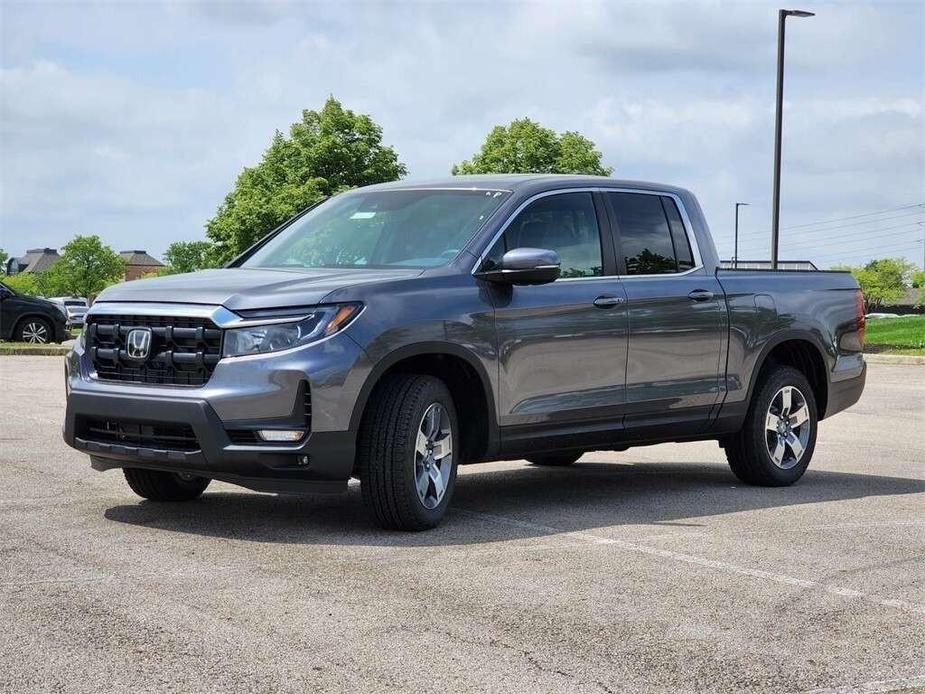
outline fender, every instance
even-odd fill
[[[498,448],[500,439],[497,409],[495,403],[494,390],[488,374],[481,362],[474,353],[457,344],[438,341],[426,341],[400,347],[388,353],[375,364],[363,385],[357,398],[350,420],[350,432],[358,432],[361,419],[372,391],[385,372],[399,362],[411,357],[448,355],[460,358],[473,368],[480,380],[486,396],[488,411],[488,430],[487,453],[491,456]]]
[[[776,333],[768,339],[756,358],[755,363],[749,375],[749,382],[745,404],[750,403],[752,398],[757,376],[764,366],[771,351],[783,342],[794,340],[798,340],[810,343],[816,350],[825,365],[825,374],[827,391],[831,384],[831,378],[830,373],[832,368],[833,358],[816,333],[808,330],[797,330],[791,329]]]

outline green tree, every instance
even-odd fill
[[[210,265],[221,265],[237,255],[294,214],[330,195],[352,187],[395,180],[406,174],[406,167],[400,162],[394,148],[382,145],[382,129],[368,116],[345,109],[336,99],[330,96],[320,111],[304,110],[301,120],[291,125],[288,137],[277,131],[259,164],[243,170],[214,217],[206,223],[207,236],[214,244],[207,255]]]
[[[567,131],[558,136],[553,130],[527,118],[512,121],[508,126],[499,125],[493,128],[478,152],[470,159],[453,166],[452,174],[525,173],[545,173],[578,174],[609,176],[613,171],[612,167],[604,167],[601,161],[602,155],[591,140],[574,131]]]
[[[901,298],[912,283],[912,278],[915,267],[910,263],[901,258],[884,258],[874,260],[861,267],[844,267],[834,268],[849,270],[857,280],[865,298],[867,312],[875,311],[885,303]]]
[[[124,279],[125,264],[122,258],[108,246],[104,245],[98,236],[77,236],[62,247],[62,258],[46,271],[37,275],[40,293],[46,296],[64,295],[69,296],[90,297],[96,295],[106,287]]]
[[[5,272],[5,265],[8,259],[9,259],[9,255],[4,249],[0,248],[0,273]]]
[[[179,241],[169,245],[163,257],[167,266],[159,274],[175,274],[192,272],[209,267],[207,257],[212,247],[211,243],[207,241]]]
[[[32,273],[21,273],[4,277],[3,282],[16,293],[31,296],[35,296],[41,294],[36,278],[37,276]]]

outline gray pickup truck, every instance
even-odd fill
[[[666,442],[718,440],[735,475],[747,484],[785,486],[801,478],[814,452],[818,421],[857,402],[865,383],[863,298],[849,273],[723,270],[700,208],[692,193],[672,186],[595,177],[497,175],[385,184],[347,191],[305,211],[221,269],[119,284],[104,291],[87,314],[85,331],[66,360],[67,404],[64,439],[88,455],[95,470],[121,468],[133,491],[154,501],[194,500],[215,479],[270,493],[343,492],[350,477],[360,478],[363,501],[383,527],[415,530],[436,526],[451,502],[458,464],[524,458],[537,465],[570,465],[586,452]]]

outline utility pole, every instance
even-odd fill
[[[788,10],[780,9],[779,13],[777,69],[776,106],[773,189],[772,202],[772,228],[771,261],[773,270],[778,268],[779,229],[780,193],[781,155],[784,64],[785,36],[785,21],[788,16],[801,17],[812,17],[815,13],[799,10]]]
[[[742,206],[748,206],[750,203],[738,202],[735,205],[735,222],[734,245],[733,264],[733,268],[737,268],[738,264],[738,247],[739,225],[739,208]]]

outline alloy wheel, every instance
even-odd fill
[[[49,338],[48,329],[43,323],[35,321],[31,321],[26,323],[22,330],[22,337],[24,342],[35,344],[44,344],[48,342]]]
[[[449,414],[440,403],[432,403],[426,410],[419,425],[416,438],[414,459],[415,471],[415,483],[419,498],[424,507],[431,510],[438,506],[446,493],[452,471],[453,459],[453,434]]]
[[[768,454],[774,464],[783,469],[789,469],[797,465],[802,458],[809,441],[812,425],[809,409],[805,397],[799,389],[793,386],[783,386],[771,400],[766,416],[765,436]]]

